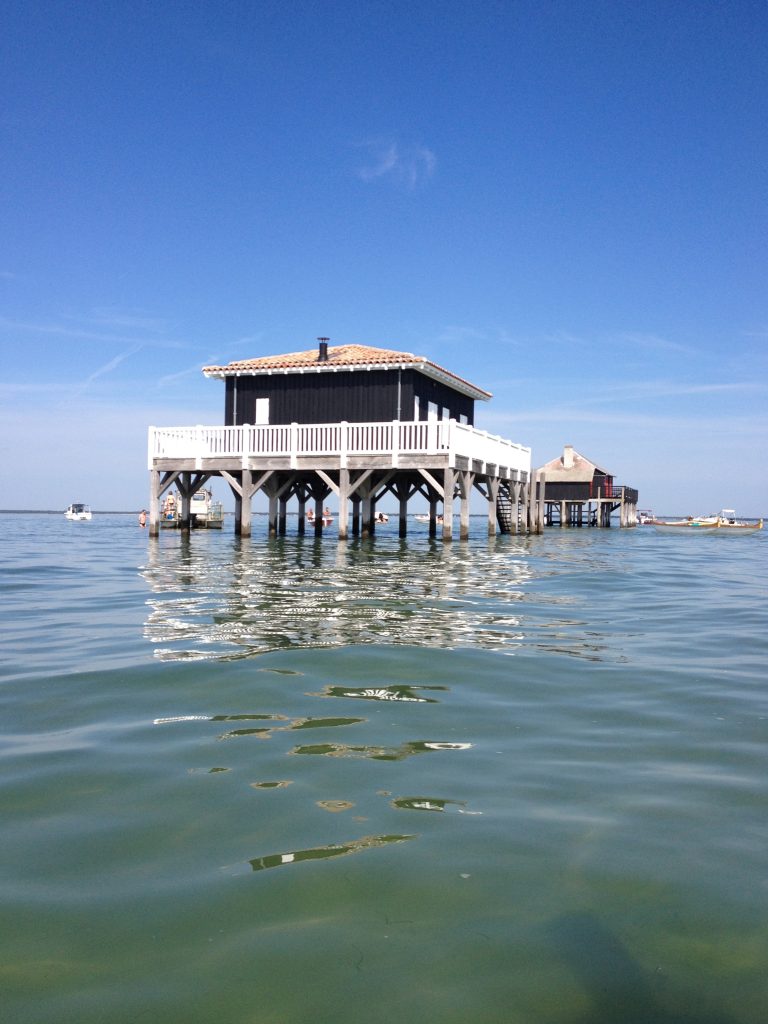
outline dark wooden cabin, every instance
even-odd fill
[[[225,380],[225,425],[311,423],[418,421],[432,419],[451,419],[474,426],[474,402],[491,398],[490,394],[422,356],[363,345],[329,346],[326,339],[319,339],[319,349],[236,361],[226,365],[204,367],[205,376]]]

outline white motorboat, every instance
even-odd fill
[[[194,529],[222,529],[224,515],[221,502],[215,501],[212,491],[206,487],[194,493],[191,498],[189,511],[190,527]],[[160,511],[160,528],[178,528],[181,524],[181,496],[172,491],[167,494]]]
[[[89,506],[81,503],[72,503],[67,508],[64,513],[65,518],[71,521],[88,521],[92,519],[92,514]]]

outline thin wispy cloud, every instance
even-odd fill
[[[463,345],[481,340],[486,337],[485,333],[477,328],[457,325],[448,325],[442,329],[437,338],[438,342],[444,344],[459,344]]]
[[[702,395],[753,394],[768,391],[768,385],[758,381],[749,381],[718,383],[682,383],[665,380],[655,381],[623,382],[601,384],[588,399],[598,404],[615,401],[625,401],[634,399],[646,401],[659,398],[680,397]]]
[[[696,352],[696,348],[650,333],[626,331],[593,334],[586,336],[566,330],[557,330],[543,334],[539,339],[533,338],[525,339],[531,343],[543,342],[548,345],[554,345],[585,350],[618,346],[629,348],[634,351],[659,351],[682,354],[692,354]]]
[[[566,424],[569,432],[576,425],[593,425],[615,432],[620,429],[627,430],[634,434],[640,431],[680,432],[673,443],[680,443],[684,434],[728,436],[732,440],[737,435],[744,435],[751,438],[768,435],[768,419],[760,416],[733,416],[723,413],[710,416],[704,423],[699,415],[663,414],[636,412],[607,411],[572,407],[567,405],[551,405],[511,412],[486,414],[483,418],[485,428],[502,432],[507,428],[519,425],[544,424],[550,426]]]
[[[199,361],[177,372],[160,377],[157,381],[157,388],[164,388],[174,384],[180,381],[192,378],[197,379],[202,377],[202,367],[210,365],[218,365],[218,361],[214,358],[206,360]]]
[[[615,342],[641,348],[680,353],[691,354],[697,351],[695,347],[687,345],[661,337],[657,335],[639,332],[622,332],[610,338]]]
[[[110,373],[114,370],[127,359],[135,354],[143,348],[143,345],[139,344],[115,356],[110,360],[90,373],[80,384],[76,385],[71,393],[71,397],[78,397],[92,384],[100,378]]]
[[[88,322],[94,323],[106,328],[127,329],[134,331],[146,331],[162,335],[168,328],[168,322],[164,318],[124,312],[108,308],[98,307],[88,317],[84,318]]]
[[[749,381],[718,383],[687,383],[664,380],[658,381],[622,382],[597,382],[589,394],[581,394],[572,401],[566,400],[533,409],[518,409],[513,413],[493,413],[490,417],[510,423],[523,423],[550,419],[589,422],[618,422],[617,417],[625,422],[625,415],[634,416],[627,408],[632,403],[639,403],[644,407],[650,407],[654,401],[660,400],[668,404],[670,400],[704,397],[718,398],[741,397],[746,399],[764,394],[768,391],[768,385],[759,381]],[[639,412],[637,423],[658,422],[665,414]]]
[[[370,139],[358,145],[367,151],[367,161],[357,172],[360,179],[367,182],[388,181],[412,190],[430,180],[434,174],[436,166],[436,157],[433,151],[423,145],[408,145],[392,139]]]
[[[21,332],[49,336],[71,338],[86,341],[127,344],[140,342],[149,346],[175,349],[191,347],[189,343],[174,339],[158,338],[137,339],[135,335],[127,335],[66,326],[56,323],[15,321],[5,317],[0,317],[0,331],[7,332]]]

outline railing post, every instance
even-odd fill
[[[295,422],[291,422],[290,427],[289,443],[290,447],[290,468],[297,468],[298,464],[297,452],[298,446],[298,424]]]
[[[202,469],[202,454],[201,450],[204,427],[199,423],[195,428],[195,469],[198,470]]]
[[[399,464],[399,420],[392,420],[392,466],[396,468]]]
[[[347,469],[348,445],[348,421],[341,421],[340,426],[340,449],[339,453],[340,463],[340,469]]]
[[[443,442],[448,449],[448,466],[455,470],[456,465],[455,436],[455,432],[454,428],[456,423],[455,419],[441,420],[447,431],[447,439],[443,437]]]
[[[249,426],[247,423],[240,426],[241,436],[241,442],[240,446],[241,450],[241,468],[245,471],[248,467],[249,452],[247,443]]]

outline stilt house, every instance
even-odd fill
[[[453,500],[460,499],[460,537],[469,536],[469,497],[474,488],[488,500],[488,531],[540,529],[543,523],[543,507],[536,506],[529,448],[474,428],[474,402],[490,400],[492,394],[424,357],[388,349],[359,345],[330,346],[324,337],[315,349],[203,367],[205,376],[225,382],[223,426],[150,427],[148,460],[150,472],[150,533],[157,536],[156,519],[159,496],[172,485],[178,487],[183,510],[192,494],[217,474],[228,482],[235,496],[235,530],[244,536],[251,532],[251,497],[260,490],[269,498],[269,534],[285,532],[287,502],[297,500],[299,532],[304,532],[306,506],[309,501],[313,529],[318,536],[323,531],[323,503],[333,494],[338,500],[338,537],[347,538],[351,517],[352,534],[374,532],[377,500],[390,493],[399,503],[399,533],[405,536],[408,499],[419,494],[429,502],[430,533],[438,529],[438,503],[442,505],[441,529],[444,540],[452,539]]]
[[[548,462],[537,471],[545,477],[544,504],[546,525],[575,526],[610,526],[611,514],[619,509],[621,526],[636,525],[638,493],[635,488],[615,482],[613,474],[578,452],[569,444],[565,444],[562,455]]]

